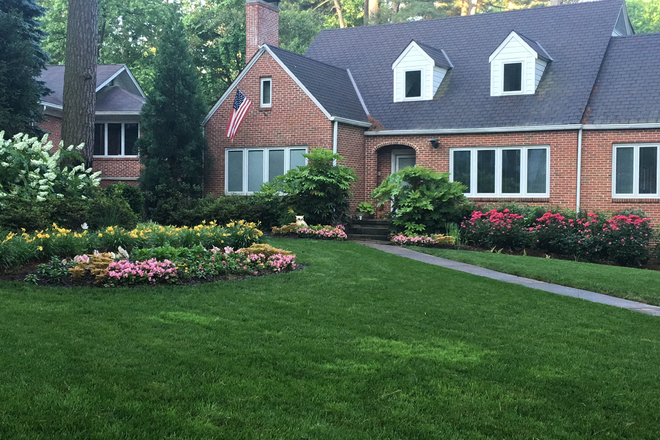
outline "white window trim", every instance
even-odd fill
[[[400,158],[412,158],[416,159],[416,150],[400,149],[396,149],[391,151],[391,172],[392,174],[396,172],[397,164],[397,160]]]
[[[403,86],[402,97],[401,101],[405,102],[406,101],[418,101],[425,100],[424,96],[425,88],[424,90],[425,84],[425,79],[424,81],[425,73],[425,68],[412,69],[402,70],[403,74]],[[406,73],[420,71],[420,96],[412,97],[406,97]]]
[[[479,198],[548,198],[550,189],[550,148],[546,145],[535,145],[533,146],[509,146],[487,147],[460,148],[451,148],[449,160],[450,179],[453,183],[454,152],[466,151],[470,153],[470,192],[463,193],[466,197]],[[527,193],[527,180],[528,150],[543,149],[546,151],[546,193]],[[501,189],[502,183],[502,150],[521,150],[520,189],[521,187],[521,193],[502,193]],[[495,193],[477,193],[477,151],[495,150]]]
[[[637,143],[633,144],[613,144],[612,155],[612,198],[617,199],[629,199],[633,198],[638,199],[655,199],[660,198],[660,192],[658,189],[660,186],[660,143]],[[656,167],[657,171],[656,192],[651,194],[639,194],[639,150],[644,147],[658,147],[657,154]],[[616,194],[616,178],[617,174],[616,165],[616,152],[617,148],[633,148],[633,193],[629,194]]]
[[[526,94],[525,86],[526,86],[525,78],[526,66],[526,60],[502,60],[500,63],[501,73],[502,71],[501,80],[501,96],[517,95],[521,95]],[[505,81],[504,66],[508,64],[521,64],[521,89],[516,91],[504,91],[504,83]]]
[[[236,148],[229,148],[225,150],[225,194],[230,195],[251,195],[255,193],[248,190],[248,151],[263,151],[263,182],[268,182],[269,169],[268,164],[269,160],[268,156],[268,152],[272,150],[284,150],[284,173],[288,172],[291,168],[290,159],[291,150],[304,150],[305,155],[309,152],[308,146],[291,146],[287,147],[258,147]],[[229,176],[228,169],[228,159],[229,153],[236,151],[243,152],[242,171],[242,185],[243,191],[228,191],[228,180]],[[307,157],[304,164],[308,163]]]
[[[104,125],[103,134],[103,138],[104,154],[100,155],[93,155],[94,158],[138,158],[140,155],[125,155],[125,124],[138,124],[138,140],[141,136],[141,131],[140,122],[95,122],[95,125],[100,124]],[[117,155],[108,155],[108,124],[121,124],[121,154]]]
[[[263,108],[272,108],[273,88],[272,77],[265,77],[260,79],[260,107]],[[263,102],[264,92],[264,83],[266,82],[270,82],[270,102],[268,103],[267,104]]]

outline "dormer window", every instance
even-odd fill
[[[421,70],[415,70],[411,71],[405,71],[405,98],[417,98],[421,97],[421,92],[422,88],[421,86],[422,78],[422,74]]]
[[[518,92],[522,91],[522,71],[523,63],[505,63],[503,71],[503,92]]]
[[[539,84],[547,65],[552,59],[539,42],[534,41],[522,35],[512,31],[491,55],[489,59],[491,70],[491,96],[534,94]]]
[[[416,42],[412,41],[392,65],[393,73],[393,102],[431,100],[439,87],[448,70],[453,67],[445,52]]]

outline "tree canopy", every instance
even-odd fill
[[[326,28],[365,26],[365,6],[373,13],[367,22],[372,24],[410,21],[474,13],[478,14],[517,9],[548,6],[551,0],[410,0],[406,1],[364,0],[281,0],[280,5],[280,47],[302,54],[319,32]],[[245,0],[176,0],[188,39],[193,61],[197,71],[206,107],[210,108],[237,76],[245,65]],[[167,27],[167,6],[170,0],[99,0],[100,15],[99,24],[100,63],[120,63],[128,65],[148,95],[154,86],[154,58],[159,41]],[[66,28],[66,9],[68,0],[39,0],[40,4],[48,9],[42,27],[48,34],[44,47],[56,63],[63,63]],[[631,19],[637,33],[660,32],[660,0],[626,0]],[[564,0],[565,4],[579,0]]]
[[[44,35],[38,24],[44,10],[33,0],[3,0],[0,4],[0,130],[4,130],[7,135],[11,136],[20,132],[35,134],[42,132],[33,124],[41,120],[40,99],[48,93],[48,89],[38,79],[48,60],[48,55],[39,47]]]

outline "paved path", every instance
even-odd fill
[[[629,300],[614,297],[593,292],[544,282],[503,273],[480,267],[418,252],[397,246],[381,244],[370,242],[357,242],[363,245],[389,253],[422,262],[493,279],[520,285],[553,293],[583,299],[589,301],[613,306],[631,310],[655,316],[660,316],[660,307]]]

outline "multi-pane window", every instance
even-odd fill
[[[512,147],[452,149],[450,159],[451,180],[463,183],[467,188],[465,192],[465,196],[500,197],[549,197],[549,148],[544,146],[533,146],[531,147]]]
[[[405,98],[414,98],[421,97],[421,70],[416,70],[412,71],[405,71]]]
[[[261,82],[260,105],[262,107],[272,107],[272,78],[261,78]]]
[[[659,170],[658,151],[659,145],[642,144],[642,145],[614,145],[613,170],[613,197],[658,197],[658,176]]]
[[[277,176],[282,175],[291,169],[306,165],[306,158],[302,155],[307,153],[307,147],[273,147],[269,148],[259,148],[227,149],[226,154],[226,193],[248,194],[256,192],[264,182],[272,182]]]
[[[519,62],[514,63],[507,63],[503,65],[503,92],[518,92],[522,91],[522,72],[523,64]]]
[[[139,137],[139,123],[95,123],[94,142],[94,156],[137,156],[138,152],[134,145]]]

